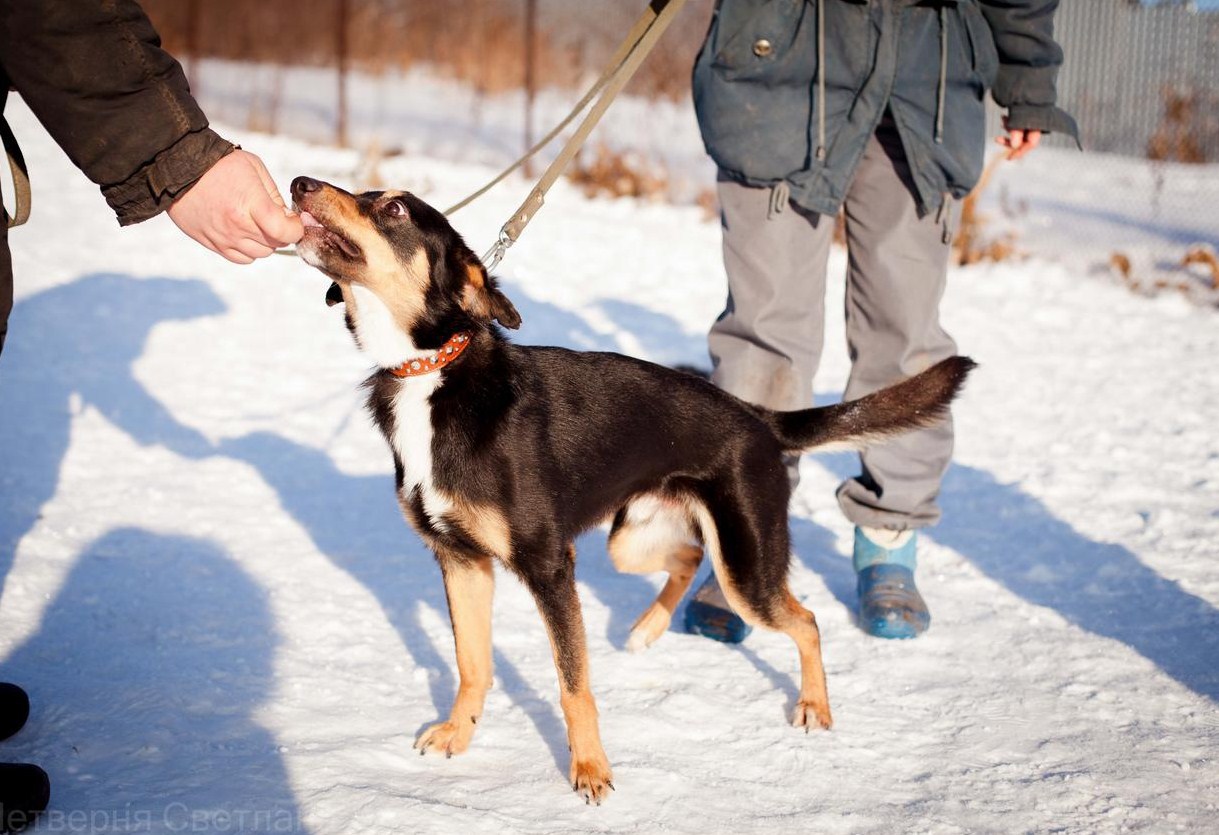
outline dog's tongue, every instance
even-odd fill
[[[315,219],[311,214],[306,211],[302,211],[299,215],[302,224],[306,227],[317,227],[321,228],[322,224]]]

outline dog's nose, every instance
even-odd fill
[[[291,188],[291,192],[294,198],[298,198],[302,195],[308,193],[318,191],[322,188],[323,183],[308,177],[300,176],[292,181]]]

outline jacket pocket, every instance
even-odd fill
[[[765,80],[773,82],[794,74],[811,75],[810,68],[801,66],[798,73],[792,63],[807,64],[810,57],[797,54],[792,48],[798,38],[802,18],[805,13],[805,0],[724,0],[719,13],[712,66],[726,80]]]
[[[959,7],[967,38],[972,69],[986,89],[992,87],[996,79],[999,67],[999,58],[992,31],[979,8],[972,2],[963,2]]]

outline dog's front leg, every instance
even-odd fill
[[[537,561],[519,572],[534,596],[547,628],[558,673],[560,688],[560,701],[567,727],[571,755],[570,778],[573,789],[589,803],[600,804],[613,787],[611,769],[600,739],[597,708],[589,686],[589,672],[584,625],[575,584],[574,549],[569,543],[557,557]]]
[[[464,752],[468,747],[483,711],[486,693],[492,683],[492,668],[491,622],[494,579],[491,558],[437,552],[437,556],[442,570],[455,641],[457,662],[460,680],[458,692],[448,720],[429,725],[420,735],[414,745],[422,754],[430,750],[442,752],[447,756]]]

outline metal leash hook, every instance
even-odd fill
[[[499,238],[483,258],[487,270],[494,269],[543,205],[547,193],[566,169],[612,102],[634,74],[686,0],[651,0],[611,60],[610,66],[566,118],[523,157],[474,194],[452,207],[446,214],[454,212],[478,197],[502,180],[522,162],[559,134],[563,126],[573,120],[595,97],[595,101],[579,125],[510,220],[502,227]]]
[[[514,242],[506,230],[502,229],[497,240],[482,258],[482,262],[487,272],[491,272],[500,263],[509,247]]]

